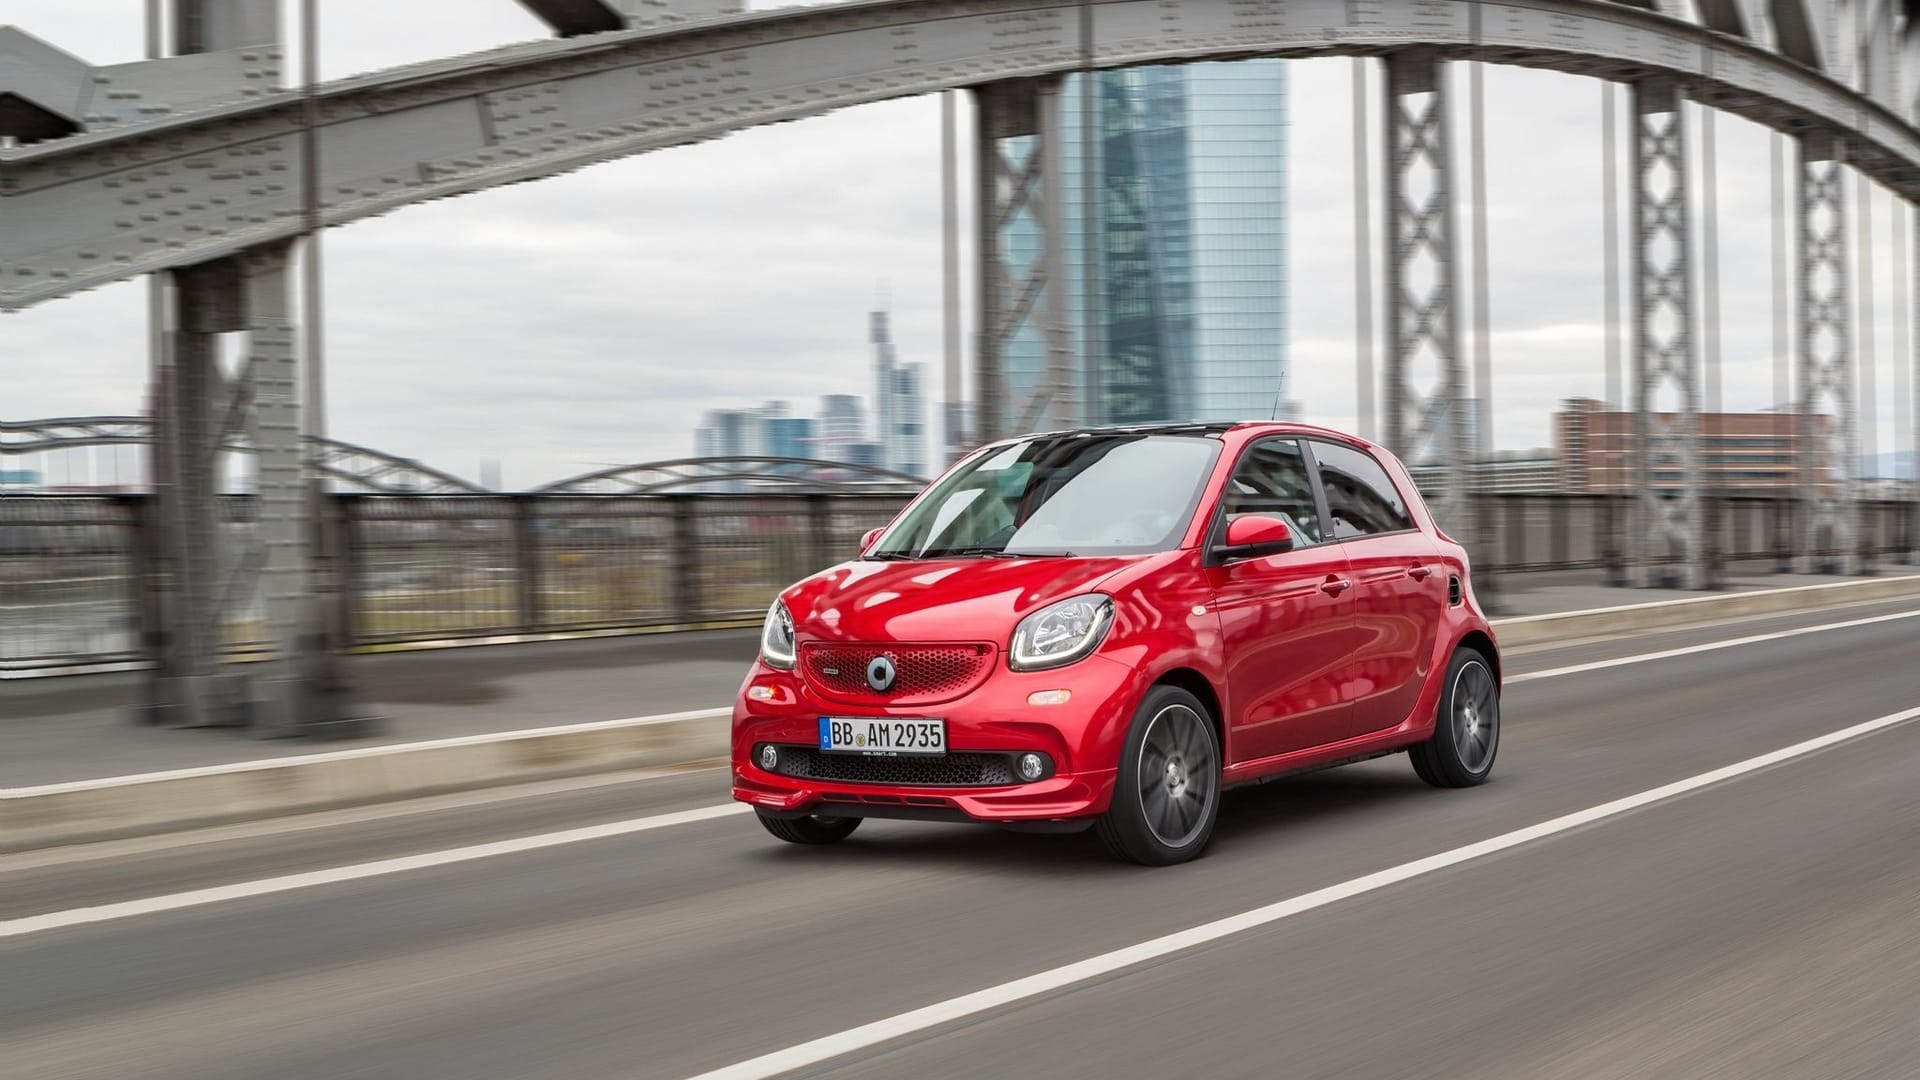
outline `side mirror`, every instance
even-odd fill
[[[862,536],[859,546],[859,553],[864,554],[878,540],[885,530],[885,526],[869,530]]]
[[[1260,557],[1286,552],[1294,547],[1294,538],[1288,525],[1280,519],[1261,515],[1247,514],[1235,518],[1228,523],[1224,546],[1215,549],[1215,554],[1228,559]]]

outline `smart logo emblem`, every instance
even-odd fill
[[[892,688],[897,678],[897,670],[893,662],[883,654],[875,657],[868,665],[866,671],[866,678],[869,685],[874,691],[884,693]]]

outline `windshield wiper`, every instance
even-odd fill
[[[927,557],[978,557],[1008,559],[1035,557],[1073,557],[1074,553],[1065,549],[1045,549],[1009,550],[1001,548],[972,547],[943,550],[925,553]]]
[[[920,557],[907,552],[877,551],[865,555],[863,559],[877,561],[910,561]]]

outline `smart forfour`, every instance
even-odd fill
[[[1091,826],[1117,856],[1154,866],[1189,860],[1208,845],[1225,787],[1406,750],[1420,778],[1441,787],[1476,786],[1489,778],[1499,744],[1501,669],[1495,636],[1475,600],[1465,549],[1438,529],[1402,464],[1378,445],[1330,430],[1282,422],[1089,429],[1027,436],[986,445],[964,458],[861,544],[860,556],[787,587],[767,612],[759,651],[732,711],[732,791],[776,838],[805,845],[839,842],[868,817],[971,821],[1061,832]]]

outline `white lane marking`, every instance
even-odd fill
[[[1730,765],[1480,841],[1177,932],[876,1021],[701,1074],[689,1080],[762,1080],[837,1058],[907,1036],[1252,930],[1311,910],[1626,813],[1919,718],[1920,707],[1870,720]]]
[[[0,922],[0,938],[91,922],[110,920],[425,868],[695,822],[750,809],[745,803],[731,803],[583,828],[266,879]],[[1513,683],[1671,657],[1795,635],[1920,616],[1920,610],[1778,632],[1507,677],[1504,682]],[[564,730],[696,717],[701,713],[681,713],[659,717],[575,725]],[[714,714],[725,714],[729,710],[706,710]]]
[[[731,707],[695,710],[528,729],[519,729],[415,742],[382,744],[335,751],[261,759],[138,774],[105,777],[20,788],[0,788],[0,799],[22,798],[136,784],[318,764],[368,757],[513,741],[533,737],[542,737],[731,716]]]
[[[1840,581],[1813,584],[1653,601],[1568,612],[1552,612],[1535,615],[1514,617],[1501,621],[1512,623],[1545,622],[1584,615],[1654,609],[1671,609],[1724,602],[1731,597],[1747,598],[1796,594],[1836,593],[1860,588],[1863,583],[1856,581]],[[1882,586],[1920,582],[1920,575],[1902,575],[1878,580]],[[1895,595],[1880,598],[1889,601],[1897,601],[1906,597]],[[1784,615],[1796,613],[1789,608],[1771,614]]]
[[[71,927],[436,867],[562,845],[622,836],[727,816],[751,810],[745,803],[727,803],[627,820],[474,845],[127,901],[0,921],[0,939]]]
[[[1809,634],[1920,617],[1920,609],[1832,623],[1821,624],[1710,642],[1648,653],[1571,665],[1540,671],[1505,676],[1503,683],[1510,684],[1569,675],[1590,671],[1642,663],[1778,640]]]
[[[550,796],[589,793],[600,789],[720,772],[728,766],[719,763],[699,766],[644,768],[535,781],[360,806],[319,810],[288,816],[194,828],[172,832],[86,842],[0,854],[0,877],[17,872],[154,854],[179,849],[289,835],[436,814],[451,810],[491,808],[514,802]]]

